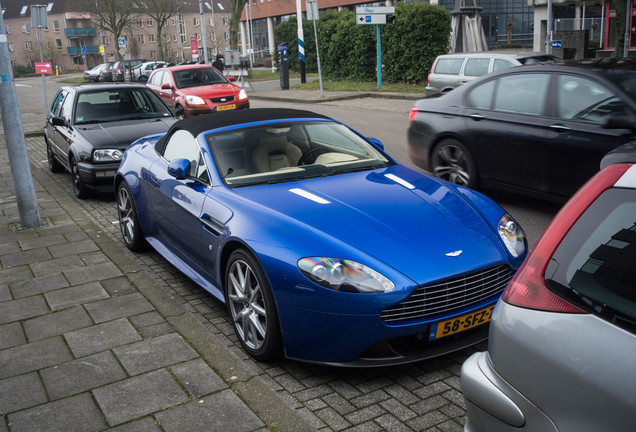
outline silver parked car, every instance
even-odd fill
[[[464,53],[440,55],[435,59],[428,77],[427,86],[425,90],[428,97],[436,94],[445,93],[482,75],[499,70],[522,65],[544,63],[552,63],[558,60],[556,57],[542,53],[528,52],[513,54],[490,52],[481,52],[477,53]]]
[[[636,142],[615,149],[603,159],[601,171],[576,193],[553,220],[509,285],[495,309],[490,329],[488,351],[474,354],[464,362],[461,372],[461,386],[466,404],[468,420],[465,427],[466,432],[533,431],[541,432],[634,431],[636,423],[636,167]]]

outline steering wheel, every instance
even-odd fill
[[[303,153],[298,161],[297,165],[305,165],[307,157],[315,152],[325,150],[319,147],[315,147],[308,150]]]

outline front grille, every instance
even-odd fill
[[[234,96],[233,95],[229,95],[227,96],[220,97],[214,98],[210,98],[211,102],[216,103],[225,103],[230,102],[234,100]]]
[[[386,309],[381,313],[381,317],[384,322],[391,323],[427,317],[474,304],[502,292],[510,281],[514,273],[506,264],[482,270],[469,274],[446,280],[430,285],[417,288],[408,299],[396,305]]]

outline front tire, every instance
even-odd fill
[[[80,176],[79,172],[78,165],[75,158],[71,156],[70,163],[72,180],[74,192],[77,198],[82,199],[86,199],[92,195],[91,191],[87,188]]]
[[[132,194],[127,184],[123,181],[118,185],[116,194],[117,198],[118,219],[124,243],[129,250],[137,252],[147,249],[147,243],[143,235],[140,225],[136,208]]]
[[[226,267],[225,280],[225,298],[235,331],[242,346],[247,353],[257,360],[262,361],[270,361],[282,357],[282,339],[275,302],[267,279],[258,262],[246,250],[238,249],[231,254]]]
[[[466,146],[456,139],[445,139],[438,144],[433,150],[431,158],[431,164],[432,172],[434,176],[458,185],[474,189],[477,185],[477,170],[472,156]]]

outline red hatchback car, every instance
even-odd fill
[[[183,108],[183,116],[187,117],[219,111],[249,108],[249,101],[245,90],[234,84],[214,67],[200,64],[192,64],[156,69],[150,76],[146,85],[162,98],[165,103],[178,115]]]

